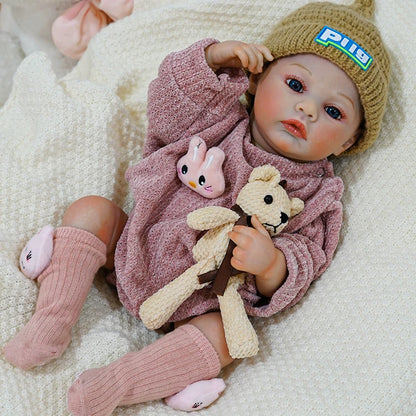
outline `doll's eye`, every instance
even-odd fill
[[[201,186],[205,184],[206,180],[204,176],[202,174],[199,178],[198,182]]]
[[[290,78],[286,80],[287,85],[294,91],[299,93],[303,92],[303,87],[302,83],[298,80],[296,79]]]
[[[27,255],[26,256],[26,261],[30,261],[32,257],[32,251],[29,251]]]
[[[187,165],[183,165],[181,169],[182,174],[184,175],[188,172],[188,168]]]
[[[325,110],[330,117],[337,120],[340,120],[342,117],[341,111],[337,108],[333,106],[327,106],[326,105]]]
[[[273,197],[270,195],[266,195],[264,198],[264,202],[269,205],[273,203]]]
[[[287,223],[289,218],[287,214],[283,212],[281,212],[281,222],[283,223]]]

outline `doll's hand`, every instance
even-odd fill
[[[256,283],[258,291],[265,296],[271,297],[284,281],[287,273],[285,257],[281,251],[275,247],[271,238],[268,232],[259,221],[256,216],[252,216],[252,222],[253,228],[242,226],[235,226],[229,234],[230,239],[237,245],[233,251],[233,256],[231,260],[231,264],[235,269],[256,275]]]
[[[215,43],[208,46],[205,50],[205,55],[208,65],[215,71],[221,68],[241,68],[246,69],[255,74],[262,72],[264,63],[266,61],[272,61],[273,57],[268,48],[263,45],[249,44],[238,41],[224,41],[226,42]]]

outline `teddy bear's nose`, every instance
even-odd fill
[[[283,212],[281,212],[281,222],[284,223],[288,222],[288,220],[289,218],[287,214]]]

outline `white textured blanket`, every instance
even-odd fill
[[[204,415],[284,415],[288,416],[341,415],[416,415],[416,214],[415,120],[416,6],[415,0],[377,0],[376,21],[392,54],[393,74],[387,111],[380,138],[374,148],[362,155],[339,160],[336,169],[346,182],[345,217],[341,242],[331,267],[312,287],[302,302],[287,312],[266,320],[256,319],[254,323],[260,339],[260,353],[254,358],[234,363],[222,373],[228,387],[213,407],[200,411]],[[58,226],[64,210],[75,199],[88,194],[98,194],[112,199],[128,210],[132,203],[123,175],[127,166],[139,160],[146,129],[146,90],[161,60],[168,52],[180,49],[203,37],[261,42],[276,20],[307,1],[243,0],[143,0],[137,3],[133,15],[106,28],[92,41],[89,49],[75,69],[62,80],[57,80],[44,54],[33,54],[22,63],[16,75],[13,92],[0,114],[0,343],[4,345],[32,316],[37,296],[37,286],[18,271],[18,256],[27,239],[46,223]],[[62,358],[34,371],[23,372],[12,367],[0,356],[0,416],[66,416],[66,392],[76,374],[86,369],[103,365],[131,350],[139,349],[157,337],[125,311],[112,291],[98,277],[73,332],[73,341]],[[180,415],[160,401],[117,409],[114,415]],[[344,4],[350,0],[335,0]]]

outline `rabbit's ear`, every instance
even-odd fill
[[[193,136],[190,140],[187,153],[178,160],[177,164],[177,168],[179,175],[180,179],[186,184],[190,179],[186,179],[184,178],[192,177],[195,176],[195,172],[199,170],[203,162],[204,162],[207,148],[206,144],[204,140],[197,136]]]
[[[196,163],[200,166],[204,160],[206,154],[207,148],[206,144],[204,140],[197,136],[194,136],[190,141],[187,154],[184,156],[186,157],[188,162]]]
[[[211,147],[206,154],[205,160],[201,168],[204,172],[211,171],[213,172],[220,171],[222,167],[222,165],[225,159],[225,154],[220,148],[216,147]]]

